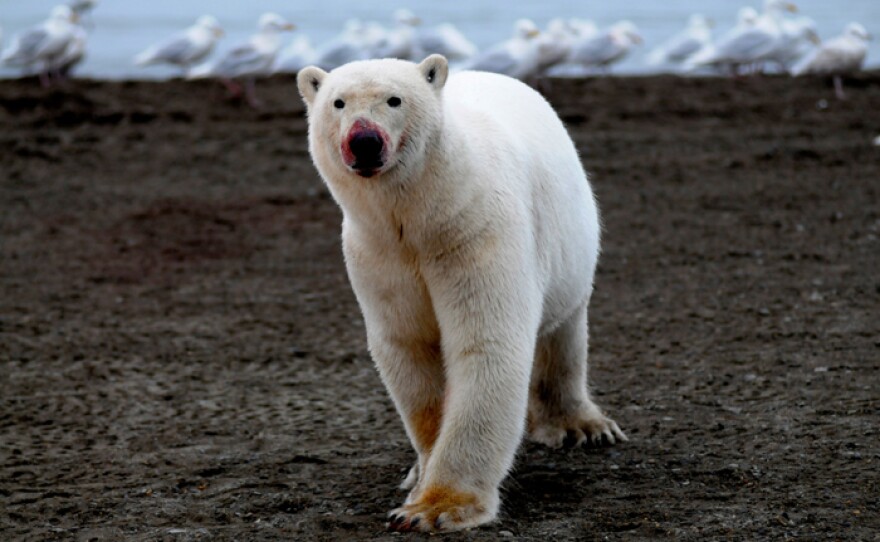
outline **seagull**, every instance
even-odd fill
[[[306,67],[314,64],[315,52],[308,37],[303,35],[299,35],[289,45],[280,52],[275,61],[273,68],[273,73],[292,73],[297,72]]]
[[[649,55],[647,61],[649,65],[657,66],[663,64],[678,64],[684,61],[689,57],[710,44],[713,24],[710,20],[699,14],[690,15],[687,27],[681,32],[672,37],[666,42],[653,50]]]
[[[577,40],[572,45],[572,49],[567,61],[581,66],[586,69],[598,67],[605,71],[609,70],[611,65],[623,59],[630,51],[632,47],[643,42],[636,26],[627,19],[616,23],[603,32]]]
[[[424,57],[433,54],[441,54],[451,61],[460,61],[473,57],[478,51],[475,45],[470,41],[452,24],[446,23],[432,28],[424,29],[416,34],[416,48]]]
[[[74,36],[74,26],[78,18],[75,12],[67,5],[60,5],[53,8],[48,19],[44,23],[26,30],[13,38],[13,42],[0,56],[0,62],[12,66],[27,68],[37,64],[42,64],[39,74],[40,80],[43,86],[50,86],[55,63],[64,53]]]
[[[520,19],[515,23],[513,37],[492,47],[473,58],[467,63],[465,69],[498,73],[521,79],[530,76],[536,72],[538,65],[538,50],[535,39],[540,33],[534,22],[528,19]]]
[[[217,41],[224,33],[217,19],[210,15],[203,15],[196,20],[195,24],[183,31],[158,44],[150,47],[135,57],[134,61],[136,65],[141,66],[163,63],[175,65],[181,68],[184,73],[211,53]]]
[[[350,19],[345,22],[343,32],[335,38],[319,47],[314,54],[313,64],[328,71],[347,63],[359,60],[365,60],[372,57],[373,46],[368,37],[371,33],[381,29],[375,28],[371,29],[358,19]],[[372,38],[378,41],[385,35],[382,30],[382,36]]]
[[[58,77],[62,79],[68,78],[78,64],[82,62],[85,57],[88,39],[87,28],[93,28],[93,23],[87,17],[97,4],[97,0],[71,0],[68,4],[78,19],[73,25],[73,36],[65,50],[53,63],[53,70]]]
[[[570,22],[560,18],[555,18],[548,22],[546,30],[537,36],[535,40],[537,51],[537,65],[536,76],[546,75],[552,68],[565,62],[571,52],[574,41],[578,36],[578,30]]]
[[[73,24],[72,37],[67,46],[61,55],[52,61],[52,70],[59,78],[64,79],[68,78],[72,73],[74,69],[85,57],[88,38],[88,33],[82,24]]]
[[[795,19],[783,20],[781,24],[781,35],[776,47],[771,53],[767,55],[767,60],[776,63],[787,73],[796,62],[805,56],[810,51],[821,43],[817,30],[816,22],[812,18],[802,16]]]
[[[197,66],[188,73],[187,78],[194,79],[215,76],[219,77],[235,97],[241,94],[241,87],[233,79],[244,78],[245,82],[244,89],[247,102],[256,109],[260,104],[255,95],[254,84],[256,77],[270,74],[276,57],[281,47],[280,32],[294,30],[295,26],[276,13],[264,13],[258,21],[258,32],[249,41],[234,48],[214,63]]]
[[[701,67],[710,66],[720,67],[727,66],[733,74],[737,73],[739,66],[756,62],[772,51],[776,44],[780,32],[772,18],[761,16],[750,6],[739,9],[737,25],[723,36],[715,43],[703,48],[688,59],[685,63],[685,70],[691,71]]]
[[[599,33],[599,29],[595,22],[588,19],[573,18],[568,20],[568,25],[573,31],[576,37],[584,39],[595,36]]]
[[[843,35],[825,42],[813,52],[807,56],[791,70],[792,75],[797,76],[808,74],[831,75],[834,81],[836,96],[842,100],[846,98],[843,89],[842,76],[860,70],[867,54],[867,42],[873,38],[860,23],[850,23],[845,29]]]
[[[377,58],[394,58],[408,60],[422,60],[415,33],[415,28],[421,24],[421,19],[407,9],[400,9],[394,12],[393,17],[397,25],[394,29],[388,31],[380,42],[374,45],[373,56]]]

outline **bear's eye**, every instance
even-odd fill
[[[391,107],[398,107],[400,106],[402,102],[400,98],[395,96],[388,99],[387,104]]]
[[[343,109],[345,105],[345,103],[344,101],[340,99],[336,99],[334,102],[334,107],[338,109]]]

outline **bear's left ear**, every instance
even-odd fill
[[[438,90],[443,88],[448,76],[448,62],[446,58],[439,54],[433,54],[425,59],[418,65],[419,69],[426,81]]]
[[[299,91],[307,106],[311,106],[322,83],[327,74],[325,71],[315,66],[309,66],[299,71],[297,75],[297,84]]]

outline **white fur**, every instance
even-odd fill
[[[407,482],[414,486],[405,506],[395,511],[398,526],[417,530],[456,529],[491,521],[499,506],[498,488],[511,466],[528,420],[531,437],[557,447],[568,434],[580,442],[587,438],[626,439],[590,399],[587,390],[587,311],[599,249],[599,219],[592,192],[572,141],[548,102],[527,86],[506,76],[466,71],[448,77],[446,58],[434,54],[419,65],[399,60],[373,60],[348,64],[328,73],[309,67],[298,75],[298,85],[308,107],[310,154],[343,212],[343,248],[349,275],[365,318],[370,350],[420,457]],[[393,150],[377,175],[364,179],[343,163],[340,147],[355,119],[366,119],[386,130]],[[425,510],[419,500],[428,487],[446,486],[477,496],[477,505],[449,510]],[[419,441],[418,412],[431,404],[442,407],[442,423],[435,442],[427,447]],[[386,100],[393,95],[403,100],[400,107],[389,107]],[[333,105],[338,98],[346,103],[342,110]]]

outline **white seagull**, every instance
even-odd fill
[[[714,44],[701,50],[686,61],[685,68],[690,71],[705,66],[728,67],[732,74],[738,73],[739,66],[752,64],[763,61],[777,46],[781,33],[777,13],[779,9],[795,10],[794,5],[780,0],[767,0],[764,14],[758,17],[753,8],[745,7],[739,11],[737,25]]]
[[[794,19],[783,20],[780,25],[781,35],[776,47],[767,57],[768,61],[776,63],[784,72],[788,72],[794,64],[821,43],[817,30],[816,22],[812,18],[802,16]]]
[[[548,22],[546,29],[535,40],[538,59],[536,76],[545,76],[555,67],[564,63],[571,52],[573,43],[579,36],[578,29],[569,22],[558,17]]]
[[[247,42],[232,49],[215,62],[193,68],[186,77],[193,79],[216,76],[220,78],[234,96],[241,95],[241,86],[234,82],[234,78],[243,78],[245,82],[244,89],[246,99],[251,106],[257,108],[260,104],[255,95],[254,84],[256,77],[270,75],[276,57],[281,47],[281,32],[295,30],[294,25],[275,13],[264,13],[258,21],[258,32]]]
[[[441,54],[451,61],[461,61],[472,57],[477,54],[478,48],[462,34],[456,27],[449,23],[445,23],[432,28],[424,29],[416,33],[416,43],[418,51],[425,57],[434,54]]]
[[[12,42],[0,57],[0,62],[10,66],[30,68],[38,64],[40,80],[45,87],[51,84],[51,79],[53,75],[57,76],[55,63],[63,55],[74,36],[75,24],[78,18],[75,12],[68,5],[60,5],[53,8],[48,19],[44,23],[26,30],[14,37]]]
[[[51,69],[59,78],[66,79],[72,74],[74,69],[85,57],[87,47],[88,33],[82,24],[73,24],[72,37],[62,54],[52,61]]]
[[[528,19],[519,19],[514,26],[514,36],[506,41],[497,44],[474,57],[467,63],[465,69],[498,73],[521,79],[529,76],[535,73],[538,67],[538,48],[535,38],[541,34],[534,22]]]
[[[399,9],[392,14],[397,26],[385,33],[383,39],[373,45],[373,57],[378,58],[394,58],[408,60],[422,60],[416,37],[415,28],[421,24],[421,19],[407,9]]]
[[[315,57],[316,53],[308,37],[303,35],[299,35],[286,47],[279,53],[275,61],[273,68],[273,73],[295,73],[308,66],[315,64]]]
[[[604,31],[592,36],[576,40],[572,45],[571,52],[567,60],[570,63],[576,64],[586,69],[599,68],[607,72],[612,64],[618,62],[628,55],[632,47],[643,42],[636,26],[627,19],[616,23]]]
[[[864,26],[858,23],[850,23],[846,28],[843,35],[827,41],[797,64],[791,71],[792,75],[797,76],[809,74],[831,75],[834,80],[836,96],[840,99],[845,99],[842,81],[842,76],[860,70],[867,54],[867,44],[872,38]]]
[[[373,43],[367,39],[372,29],[357,19],[349,19],[345,23],[341,34],[317,48],[313,60],[313,64],[328,71],[347,63],[359,60],[365,60],[372,57]],[[382,35],[373,39],[380,40],[384,34],[383,30]]]
[[[197,19],[194,25],[162,42],[150,47],[135,57],[134,61],[136,65],[141,66],[164,63],[178,66],[185,72],[209,55],[213,50],[217,41],[224,33],[217,19],[210,15],[203,15]]]
[[[699,14],[694,14],[690,17],[686,28],[653,50],[648,56],[647,61],[648,65],[657,66],[664,64],[679,64],[683,62],[689,57],[710,44],[712,33],[712,21]]]

